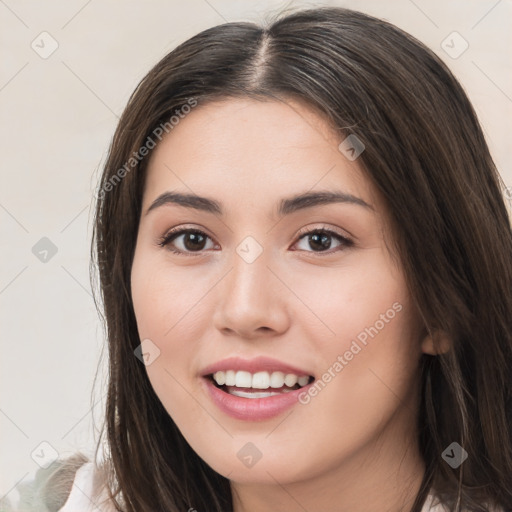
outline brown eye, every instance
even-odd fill
[[[332,245],[332,239],[335,239],[338,243],[338,249],[331,251],[329,251],[329,254],[353,245],[353,242],[347,238],[331,230],[321,229],[315,229],[301,235],[299,241],[306,240],[306,243],[313,251],[308,251],[308,249],[299,249],[308,252],[320,253],[328,251]]]
[[[159,245],[162,247],[166,247],[173,252],[180,254],[199,252],[206,250],[205,244],[210,237],[200,230],[192,229],[181,229],[183,230],[172,231],[166,235],[160,240]]]

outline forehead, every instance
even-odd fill
[[[337,147],[345,137],[331,128],[325,118],[306,105],[295,100],[277,101],[258,101],[250,99],[230,99],[198,105],[182,118],[153,150],[147,171],[144,201],[145,205],[166,190],[177,190],[203,196],[214,196],[223,203],[240,205],[272,203],[282,197],[302,193],[308,190],[336,190],[359,197],[373,205],[377,200],[374,189],[357,161],[350,161]]]

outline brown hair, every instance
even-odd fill
[[[340,135],[356,134],[366,148],[358,161],[384,200],[389,212],[396,250],[412,297],[423,318],[426,333],[446,332],[454,344],[448,353],[437,356],[422,355],[420,411],[418,419],[418,442],[427,467],[423,482],[411,511],[418,512],[432,487],[451,510],[484,510],[483,503],[512,507],[512,385],[512,238],[510,222],[500,188],[504,187],[492,159],[474,111],[460,84],[441,60],[418,40],[385,21],[349,9],[326,7],[299,11],[279,17],[264,29],[250,22],[228,23],[205,30],[178,46],[150,70],[134,91],[116,129],[101,181],[94,233],[93,262],[98,265],[109,347],[109,378],[105,425],[111,465],[109,484],[125,512],[195,509],[220,512],[232,510],[230,481],[213,470],[190,447],[152,389],[143,364],[133,355],[140,342],[132,303],[130,279],[148,157],[126,166],[157,128],[192,99],[200,104],[236,96],[261,100],[296,98],[323,113]],[[469,453],[469,458],[455,470],[443,460],[441,453],[455,440]]]

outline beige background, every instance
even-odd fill
[[[0,497],[7,493],[10,500],[16,500],[18,483],[30,481],[40,464],[50,460],[54,449],[62,458],[81,448],[90,454],[93,439],[92,414],[101,419],[103,389],[99,385],[91,402],[91,390],[103,336],[92,298],[88,274],[92,193],[118,118],[131,92],[148,69],[176,45],[201,30],[228,20],[262,21],[267,10],[275,11],[286,5],[337,5],[354,8],[387,19],[422,40],[445,60],[463,84],[478,113],[497,164],[507,185],[512,186],[510,149],[512,126],[512,0],[400,0],[392,1],[360,0],[323,2],[237,1],[232,0],[154,1],[75,0],[66,2],[25,0],[0,0],[0,43],[2,47],[0,70],[1,165],[0,214],[1,228],[0,303],[2,338],[0,416],[1,442]],[[470,46],[457,58],[452,58],[440,45],[455,30]],[[51,240],[58,252],[43,263],[31,250],[44,236]],[[463,48],[464,41],[455,35],[452,52]],[[59,47],[49,56],[52,45]]]

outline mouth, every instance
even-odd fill
[[[200,374],[201,379],[205,393],[220,412],[236,419],[254,422],[268,419],[278,416],[286,410],[300,403],[300,399],[316,379],[304,368],[296,367],[282,361],[264,356],[260,356],[252,359],[246,359],[238,357],[231,357],[215,363],[203,369]]]
[[[286,373],[279,371],[270,372],[266,371],[261,371],[253,373],[245,371],[226,370],[228,371],[220,371],[204,376],[214,387],[227,394],[238,397],[248,399],[264,399],[296,391],[310,384],[314,381],[314,377],[310,375],[301,375],[293,373]]]

